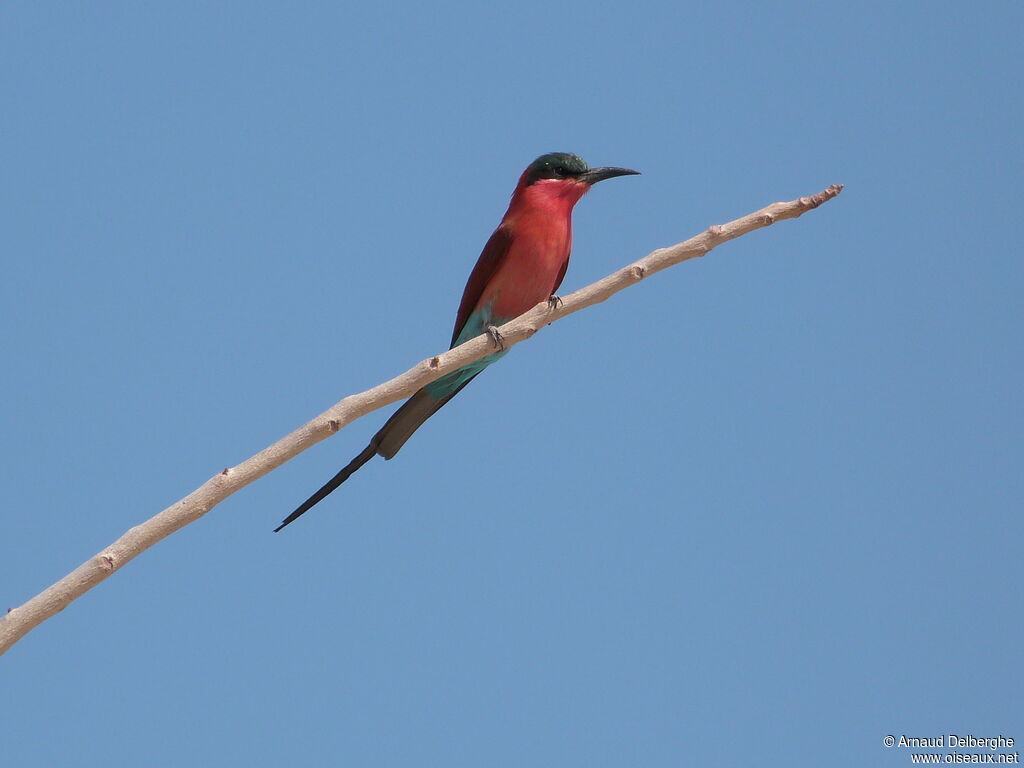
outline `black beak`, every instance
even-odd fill
[[[578,179],[591,185],[610,178],[627,175],[639,175],[638,171],[624,168],[612,167],[603,167],[601,168],[592,168],[579,175]]]

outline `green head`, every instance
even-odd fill
[[[640,173],[631,169],[609,167],[599,168],[589,168],[586,162],[576,154],[556,152],[545,154],[539,157],[529,166],[524,174],[525,187],[542,180],[566,180],[585,183],[590,185],[602,180],[624,175],[634,175]]]

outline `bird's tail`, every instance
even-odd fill
[[[332,492],[375,455],[376,447],[373,440],[367,447],[337,474],[289,515],[283,521],[274,531],[276,533],[291,523],[315,505]]]
[[[420,426],[458,393],[474,377],[470,377],[450,394],[440,398],[435,397],[423,389],[419,390],[397,410],[374,436],[367,447],[339,472],[288,516],[274,531],[276,533],[295,520],[326,497],[377,454],[388,460],[394,457],[405,443]]]

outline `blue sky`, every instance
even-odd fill
[[[4,501],[0,594],[8,607],[22,603],[135,525],[348,394],[385,380],[446,346],[463,283],[523,168],[540,153],[560,149],[644,174],[599,185],[577,208],[570,291],[645,254],[770,203],[846,183],[842,197],[810,215],[740,239],[557,324],[511,352],[420,431],[393,462],[376,461],[297,525],[272,536],[281,518],[363,447],[388,413],[376,412],[246,489],[140,558],[24,639],[0,661],[5,766],[78,765],[86,754],[114,765],[443,765],[448,766],[909,765],[908,750],[883,748],[885,734],[1024,736],[1021,653],[1022,342],[1020,236],[1022,19],[1019,3],[595,4],[86,3],[8,2],[0,13],[0,131],[3,360],[0,448]]]

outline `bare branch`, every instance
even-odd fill
[[[492,342],[486,333],[442,354],[423,360],[403,374],[359,394],[350,395],[304,425],[235,467],[224,469],[187,496],[140,525],[130,528],[123,536],[25,604],[10,610],[0,621],[0,654],[5,652],[26,633],[58,612],[157,542],[203,516],[224,499],[365,414],[412,395],[425,384],[493,352]],[[504,347],[512,347],[554,321],[599,302],[653,274],[682,261],[702,256],[718,245],[781,220],[796,218],[840,194],[843,185],[834,185],[815,195],[773,204],[726,224],[709,227],[706,231],[677,245],[656,250],[642,259],[555,302],[544,302],[499,328]]]

